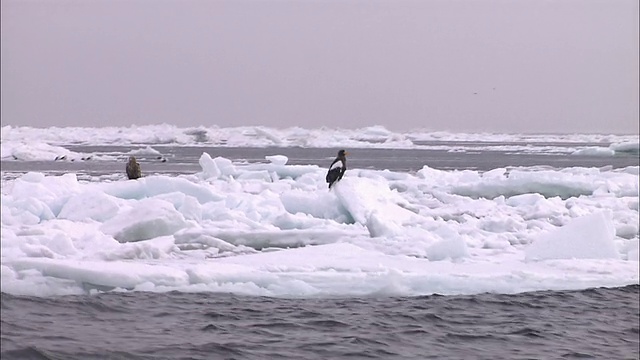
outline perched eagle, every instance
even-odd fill
[[[343,176],[347,168],[346,165],[346,158],[347,152],[344,150],[340,150],[337,157],[332,163],[326,176],[326,181],[329,185],[330,189],[334,183],[340,180]]]
[[[126,172],[129,180],[130,179],[137,179],[141,177],[141,169],[134,156],[130,156],[128,162],[126,166]]]

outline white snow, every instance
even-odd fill
[[[483,173],[475,171],[441,171],[426,166],[415,174],[349,168],[344,178],[329,191],[324,178],[327,169],[311,165],[287,165],[288,159],[281,155],[266,156],[267,164],[240,164],[204,153],[198,158],[202,172],[177,176],[152,175],[136,180],[80,180],[74,173],[56,176],[31,171],[17,178],[3,176],[1,194],[1,288],[6,293],[45,296],[104,291],[211,291],[263,296],[301,297],[338,296],[510,293],[538,290],[583,289],[588,287],[638,284],[639,210],[638,167],[619,169],[570,168],[555,170],[533,168],[497,169]],[[346,135],[327,130],[248,128],[179,130],[167,125],[124,131],[107,128],[95,134],[103,143],[189,143],[195,136],[202,142],[271,146],[275,143],[317,145],[323,136],[356,144],[406,146],[408,138],[428,140],[426,133],[396,134],[380,127],[348,131]],[[22,160],[50,158],[49,154],[62,154],[59,150],[38,144],[85,141],[87,129],[39,129],[2,127],[2,158],[19,153]],[[613,151],[635,149],[624,137],[578,135],[560,140],[616,141]],[[15,143],[28,144],[29,136],[37,140],[16,150]],[[139,154],[155,154],[152,147],[145,147]],[[514,139],[487,135],[484,139]],[[442,138],[448,134],[436,133],[431,138]]]

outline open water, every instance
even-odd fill
[[[573,291],[548,291],[508,295],[484,294],[473,296],[426,296],[406,298],[283,299],[204,293],[108,293],[92,296],[68,296],[52,298],[17,297],[2,293],[1,301],[2,317],[1,359],[366,359],[637,359],[639,352],[639,285],[620,288]]]
[[[638,284],[621,288],[534,292],[513,295],[483,294],[472,296],[442,296],[317,299],[284,299],[209,293],[149,293],[141,292],[41,298],[1,294],[0,359],[7,359],[407,359],[638,359],[640,355],[640,290]],[[562,167],[579,166],[616,168],[638,164],[638,155],[608,157],[488,152],[457,153],[429,150],[409,150],[353,149],[349,161],[350,167],[416,171],[426,164],[434,168],[487,170],[498,167],[537,166]],[[264,155],[282,154],[289,156],[291,164],[317,164],[325,167],[335,156],[335,149],[276,149],[169,147],[156,148],[162,155],[139,158],[145,173],[186,173],[200,171],[196,161],[202,152],[248,162],[264,161]],[[109,162],[2,162],[3,176],[11,177],[27,171],[41,171],[46,173],[75,172],[80,176],[99,176],[116,172],[124,174],[124,160]],[[123,160],[130,147],[74,147],[74,151],[120,154]]]

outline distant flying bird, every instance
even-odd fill
[[[329,190],[334,183],[340,180],[343,176],[347,168],[346,165],[346,158],[347,152],[344,150],[340,150],[336,158],[332,163],[326,176],[326,181],[329,185]]]
[[[139,163],[137,163],[136,159],[134,156],[130,156],[128,162],[126,166],[126,172],[129,180],[130,179],[137,179],[141,177],[141,169]]]

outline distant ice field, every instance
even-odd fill
[[[453,135],[436,139],[411,138],[412,147],[378,146],[406,142],[408,136],[377,127],[349,133],[344,143],[353,145],[365,138],[371,146],[357,147],[341,146],[338,132],[295,129],[285,133],[270,129],[226,130],[226,143],[218,146],[208,145],[216,132],[162,127],[155,143],[114,137],[117,131],[94,129],[104,144],[95,145],[79,142],[89,129],[69,129],[65,132],[3,127],[2,140],[2,291],[15,295],[42,296],[120,291],[185,292],[218,292],[257,296],[292,297],[459,295],[485,293],[515,293],[539,290],[568,290],[638,284],[639,207],[637,138],[580,136],[530,143],[530,137],[510,138]],[[347,175],[330,191],[323,176],[340,147],[349,151]],[[292,139],[291,132],[309,137],[308,144],[315,144],[313,136],[324,133],[330,139],[325,146],[290,146],[294,141],[275,143],[278,138]],[[138,180],[125,180],[124,163],[131,154],[139,159],[145,177]],[[202,139],[199,145],[179,140],[185,134]],[[237,147],[250,133],[254,138],[253,146]],[[120,134],[130,134],[133,129],[120,129]]]
[[[608,144],[638,143],[638,134],[623,135],[607,134],[526,134],[458,133],[436,132],[425,129],[416,129],[406,132],[393,132],[381,126],[374,126],[357,129],[334,129],[330,128],[308,129],[298,127],[278,129],[255,126],[230,128],[204,127],[181,128],[173,125],[163,124],[162,125],[132,126],[127,128],[117,127],[88,128],[78,127],[56,128],[38,128],[2,126],[1,135],[3,144],[12,142],[29,141],[37,141],[54,145],[65,144],[104,145],[159,144],[243,147],[313,147],[317,148],[336,147],[367,148],[414,148],[464,143],[472,146],[482,144],[487,147],[500,147],[504,149],[510,146],[517,145],[535,144],[553,149],[554,145],[571,144],[581,144],[591,146],[601,146]]]
[[[33,168],[48,171],[108,174],[119,170],[121,161],[132,155],[145,162],[147,173],[181,173],[198,171],[197,158],[204,151],[239,162],[264,162],[266,154],[282,154],[289,158],[289,165],[322,165],[334,158],[336,150],[342,148],[351,150],[350,165],[356,168],[414,172],[426,165],[438,169],[470,169],[484,171],[507,166],[548,166],[558,168],[570,166],[591,167],[622,167],[638,165],[638,135],[582,135],[466,134],[435,132],[419,129],[404,133],[394,133],[380,126],[358,129],[305,129],[301,128],[275,129],[261,127],[211,128],[180,128],[170,125],[156,125],[125,128],[56,128],[2,127],[1,158],[6,172],[25,172]],[[61,163],[53,164],[56,159]]]

